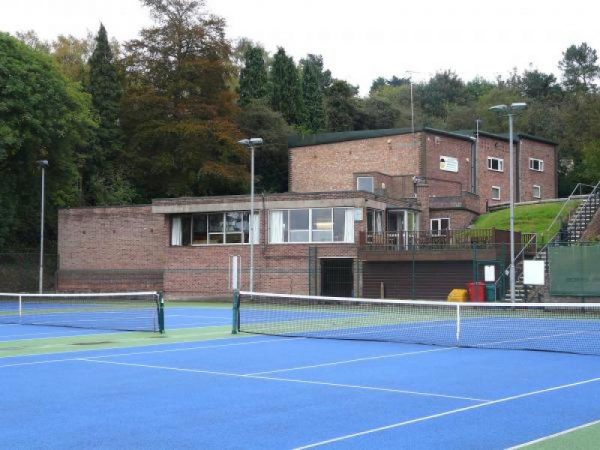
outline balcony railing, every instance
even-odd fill
[[[442,230],[438,232],[427,230],[404,232],[390,231],[375,233],[360,232],[360,244],[366,251],[411,251],[415,249],[466,249],[475,247],[482,248],[489,248],[509,243],[509,232],[504,230],[488,229],[464,229],[460,230]],[[521,247],[521,235],[517,232],[514,237],[518,247]]]

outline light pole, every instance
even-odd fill
[[[238,144],[243,145],[250,149],[251,153],[251,209],[249,221],[250,253],[250,284],[249,282],[250,292],[254,292],[254,219],[254,165],[255,159],[254,154],[255,146],[262,145],[264,140],[261,138],[249,138],[238,141]]]
[[[43,291],[43,268],[44,246],[44,223],[45,189],[45,169],[49,167],[48,160],[39,160],[35,162],[42,169],[41,188],[41,203],[40,226],[40,249],[39,272],[39,290],[40,295]]]
[[[497,105],[490,108],[490,110],[507,116],[509,121],[509,208],[510,260],[509,273],[510,281],[510,299],[513,304],[516,301],[515,296],[515,252],[514,229],[514,155],[513,132],[513,118],[514,114],[526,108],[527,103],[513,103],[509,105]]]

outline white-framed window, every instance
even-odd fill
[[[200,213],[171,216],[171,246],[230,244],[250,244],[250,213],[246,211],[232,211],[228,212],[208,213]],[[259,226],[258,213],[254,213],[253,225],[254,243],[259,243]]]
[[[498,171],[502,172],[503,170],[504,172],[504,163],[503,159],[494,157],[488,157],[487,160],[487,166],[489,170]]]
[[[335,242],[354,243],[354,208],[307,208],[305,209],[296,209],[274,210],[270,211],[269,222],[269,243],[316,243]]]
[[[447,234],[447,232],[450,228],[450,218],[436,218],[430,220],[430,228],[432,236],[442,236]]]
[[[494,200],[500,200],[501,198],[501,188],[498,186],[492,186],[491,189],[491,199]]]
[[[373,177],[360,176],[358,177],[357,178],[357,190],[360,191],[365,191],[373,193],[374,191],[374,181]]]
[[[541,186],[539,185],[533,185],[532,194],[534,199],[535,198],[540,199],[541,197]]]
[[[531,170],[543,172],[544,170],[544,161],[539,159],[531,158],[529,158],[529,169]]]

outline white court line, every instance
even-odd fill
[[[78,358],[79,361],[83,361],[104,364],[155,369],[174,371],[178,372],[195,373],[247,379],[267,380],[272,381],[294,383],[353,389],[394,393],[409,395],[424,396],[473,401],[478,402],[487,402],[490,400],[468,397],[447,395],[441,394],[377,387],[360,385],[356,385],[315,381],[273,377],[257,376],[199,369],[191,369],[174,367],[132,363],[128,363],[111,361],[103,361],[96,359],[82,358]]]
[[[455,350],[457,347],[445,347],[443,348],[438,348],[427,350],[399,353],[387,354],[376,356],[358,358],[311,365],[280,369],[268,371],[249,373],[245,375],[261,375],[308,369],[331,366],[346,364],[351,364],[351,363],[381,359],[408,356],[442,351]]]
[[[599,424],[600,424],[600,420],[595,421],[578,426],[550,435],[515,446],[511,447],[505,450],[513,450],[520,449],[524,447],[549,440],[575,431]]]
[[[303,339],[301,338],[291,338],[289,339],[274,339],[246,342],[238,342],[231,344],[208,345],[192,347],[188,347],[173,349],[154,350],[146,351],[123,353],[118,353],[106,355],[90,356],[86,358],[91,359],[135,355],[139,355],[174,352],[193,350],[207,349],[245,345],[249,345],[265,343],[284,342],[290,340]],[[32,365],[68,361],[80,360],[82,358],[65,358],[63,359],[47,360],[28,362],[0,365],[0,368]],[[124,349],[127,347],[110,347],[112,348],[92,349],[83,349],[73,353],[89,351],[100,351]],[[43,356],[39,354],[33,354],[29,355],[17,355],[2,357],[0,359],[15,358],[34,356]],[[154,344],[159,345],[188,344],[190,342],[178,342],[176,343]]]
[[[469,406],[447,411],[440,413],[409,420],[388,425],[363,431],[313,443],[296,448],[293,450],[302,450],[316,447],[374,433],[398,428],[412,424],[422,422],[463,412],[519,399],[568,388],[600,381],[600,377],[553,387],[529,392]]]

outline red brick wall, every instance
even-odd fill
[[[557,194],[556,175],[557,171],[555,153],[555,146],[523,138],[519,144],[514,144],[515,158],[515,202],[538,200],[533,198],[533,184],[541,185],[541,199],[556,198]],[[483,209],[487,198],[490,205],[509,202],[509,142],[481,136],[479,140],[477,168],[477,191],[481,198]],[[504,172],[491,171],[487,167],[487,156],[504,159]],[[544,172],[538,172],[529,169],[529,157],[544,160]],[[497,201],[491,199],[491,186],[501,186],[501,199]]]
[[[356,190],[353,174],[359,172],[380,172],[391,175],[406,175],[419,173],[419,151],[414,149],[412,134],[400,135],[311,146],[299,147],[290,149],[290,192],[299,192]],[[417,142],[421,139],[421,133],[417,133]]]
[[[58,248],[59,258],[58,289],[65,291],[102,291],[162,289],[162,272],[165,262],[165,244],[168,238],[168,226],[164,216],[152,214],[150,206],[134,207],[84,208],[59,210],[59,227]]]
[[[533,185],[539,185],[541,188],[541,199],[549,199],[557,197],[556,175],[557,171],[554,146],[536,141],[525,139],[521,139],[520,144],[519,175],[518,182],[520,196],[518,201],[526,201],[541,200],[533,197]],[[543,172],[534,171],[529,168],[529,158],[533,158],[543,160],[544,169]]]
[[[485,211],[486,201],[491,205],[509,202],[509,145],[508,141],[501,140],[480,136],[477,151],[477,192],[480,196],[481,206],[482,213]],[[493,171],[488,169],[487,157],[491,157],[503,159],[504,168],[504,172]],[[492,186],[499,186],[501,190],[500,200],[492,200],[491,190]]]
[[[471,142],[463,139],[427,134],[425,139],[426,153],[426,159],[425,176],[428,178],[461,183],[461,190],[466,191],[470,190],[471,166]],[[458,172],[452,172],[440,169],[440,156],[448,156],[458,159]],[[438,190],[432,191],[432,194],[443,195],[454,195],[447,192],[447,185]]]

